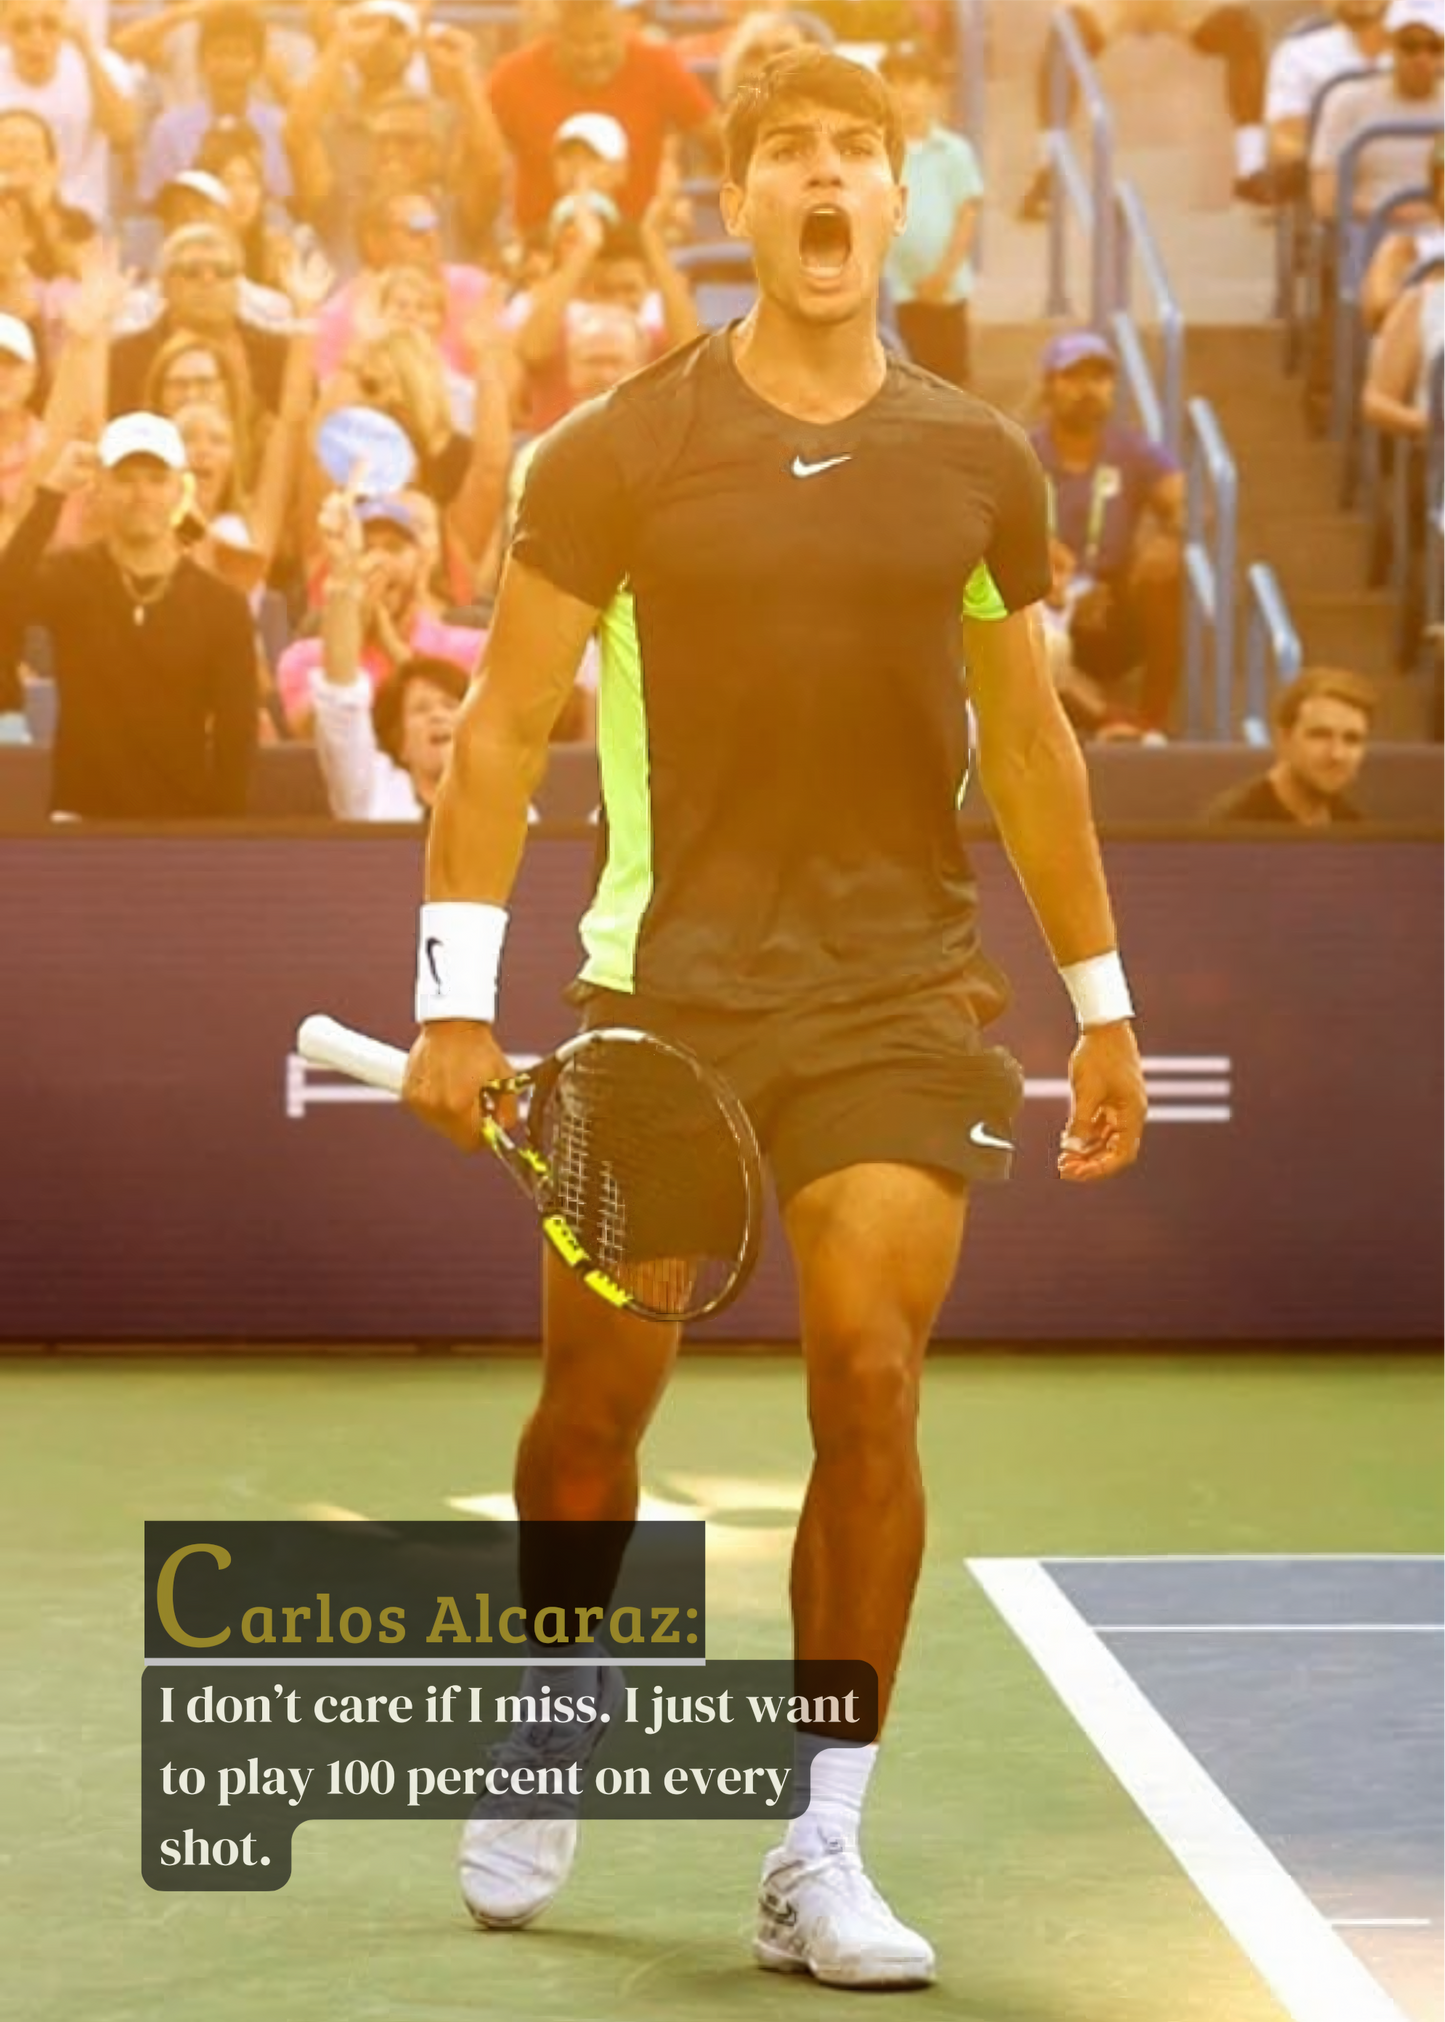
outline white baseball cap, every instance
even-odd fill
[[[410,4],[410,0],[358,0],[349,10],[354,17],[368,19],[388,19],[401,26],[414,37],[419,36],[421,31],[421,21],[417,9]]]
[[[1445,0],[1393,0],[1385,17],[1386,31],[1393,35],[1414,27],[1422,28],[1445,40]]]
[[[169,178],[158,193],[158,200],[170,191],[182,189],[201,196],[228,212],[231,207],[230,193],[219,178],[203,170],[186,169]]]
[[[143,456],[155,459],[175,471],[183,471],[187,466],[187,454],[181,436],[171,421],[152,412],[136,411],[119,416],[110,422],[100,438],[98,453],[101,466],[109,471],[130,457]]]
[[[32,333],[28,325],[19,318],[7,313],[0,313],[0,351],[33,365],[37,362],[37,354]]]
[[[618,164],[628,161],[629,148],[627,135],[621,124],[611,115],[598,112],[583,112],[570,116],[554,132],[552,144],[554,148],[566,142],[576,142],[586,146],[606,163]]]

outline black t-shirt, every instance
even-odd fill
[[[775,1005],[802,990],[865,996],[961,970],[976,950],[976,891],[956,818],[970,753],[961,664],[960,615],[1001,618],[1041,598],[1050,580],[1043,474],[1021,431],[984,403],[893,357],[880,392],[851,418],[822,425],[795,420],[760,399],[737,372],[726,331],[697,340],[568,418],[539,445],[525,487],[512,551],[520,562],[602,612],[598,735],[606,821],[600,883],[583,925],[583,980],[610,989],[727,1008]]]
[[[1206,819],[1215,822],[1269,822],[1302,826],[1279,796],[1267,773],[1228,790],[1211,803],[1206,812]],[[1359,822],[1362,818],[1360,810],[1343,796],[1336,796],[1330,804],[1330,822]]]
[[[64,501],[57,494],[41,490],[0,559],[0,638],[12,642],[30,625],[50,633],[59,705],[53,756],[51,806],[58,811],[99,819],[189,819],[243,814],[257,739],[258,692],[250,613],[244,597],[188,559],[181,559],[167,588],[135,621],[136,604],[107,549],[99,544],[43,555]]]

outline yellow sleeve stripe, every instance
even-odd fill
[[[981,562],[976,566],[965,587],[962,610],[962,616],[969,619],[996,622],[1011,616],[986,564]]]

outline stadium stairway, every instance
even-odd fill
[[[1353,668],[1377,681],[1381,695],[1378,735],[1404,740],[1426,734],[1427,684],[1394,668],[1394,607],[1390,592],[1366,584],[1367,534],[1362,517],[1339,506],[1341,452],[1338,444],[1312,439],[1306,429],[1298,379],[1286,379],[1281,369],[1279,332],[1273,327],[1193,326],[1188,334],[1187,381],[1191,393],[1203,395],[1213,403],[1240,470],[1239,551],[1244,563],[1261,560],[1274,566],[1301,637],[1306,661]]]

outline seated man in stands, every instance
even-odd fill
[[[1265,112],[1271,172],[1276,200],[1304,195],[1308,186],[1307,158],[1310,122],[1317,95],[1336,78],[1370,68],[1388,68],[1391,45],[1384,21],[1390,0],[1329,0],[1329,15],[1285,36],[1274,50],[1267,75]]]
[[[1109,342],[1090,330],[1053,338],[1043,355],[1044,420],[1030,436],[1049,481],[1053,510],[1055,577],[1050,602],[1066,615],[1073,666],[1101,691],[1097,715],[1104,735],[1159,737],[1166,731],[1182,668],[1182,542],[1186,504],[1183,471],[1168,449],[1113,418],[1118,366]],[[1124,685],[1138,674],[1138,703],[1125,701]]]
[[[1359,675],[1343,670],[1322,667],[1307,669],[1281,691],[1274,711],[1275,761],[1268,771],[1219,796],[1205,812],[1210,822],[1268,822],[1318,828],[1362,819],[1359,808],[1346,797],[1363,764],[1375,703],[1372,689]]]
[[[43,477],[33,503],[0,559],[0,637],[15,639],[32,626],[49,632],[59,708],[55,737],[51,805],[58,816],[145,821],[240,816],[245,808],[257,736],[258,690],[249,611],[244,598],[181,552],[174,527],[182,506],[186,451],[173,424],[154,414],[132,413],[112,421],[95,446],[70,441]],[[102,537],[93,543],[46,555],[67,497],[95,485]]]
[[[1224,64],[1226,93],[1235,136],[1235,195],[1242,201],[1264,204],[1270,201],[1264,124],[1265,39],[1252,8],[1232,0],[1089,0],[1067,8],[1091,57],[1097,57],[1117,35],[1130,32],[1171,34],[1186,38],[1199,53],[1220,59]],[[1019,210],[1026,223],[1047,216],[1053,176],[1046,158],[1029,186]],[[1039,125],[1046,130],[1053,124],[1049,52],[1046,48],[1040,67],[1038,83]],[[1072,120],[1076,95],[1070,78],[1067,119]]]
[[[249,392],[267,413],[279,413],[289,341],[279,331],[248,322],[242,312],[242,255],[235,232],[225,223],[187,225],[167,238],[161,252],[158,315],[145,327],[117,337],[110,349],[109,390],[111,412],[129,411],[140,403],[151,366],[170,338],[181,330],[224,346],[243,373]]]
[[[1397,191],[1426,182],[1430,141],[1439,127],[1442,111],[1442,76],[1445,72],[1445,0],[1392,0],[1384,21],[1390,42],[1390,68],[1380,74],[1347,82],[1332,92],[1322,110],[1310,157],[1310,196],[1315,216],[1327,224],[1338,220],[1338,165],[1347,145],[1367,128],[1385,123],[1418,122],[1422,133],[1381,140],[1366,147],[1357,165],[1353,194],[1353,215],[1364,220]],[[1418,214],[1426,217],[1429,207],[1422,202]],[[1409,214],[1402,212],[1396,222],[1407,223]]]
[[[436,507],[418,491],[407,491],[395,497],[364,500],[355,508],[366,558],[359,665],[375,690],[406,661],[418,657],[447,660],[471,674],[486,636],[478,627],[446,622],[432,585],[441,549]],[[285,720],[295,736],[309,732],[312,701],[311,675],[322,661],[322,640],[312,636],[294,641],[281,657],[277,679]]]

